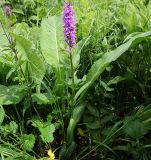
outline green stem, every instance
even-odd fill
[[[72,58],[71,47],[69,51],[70,59],[71,71],[72,85],[72,98],[71,105],[73,109],[74,104],[74,100],[75,90],[75,86],[74,77],[74,73],[73,60]]]
[[[12,39],[10,35],[8,34],[10,33],[7,34],[1,21],[0,20],[0,24],[8,41],[11,46],[11,49],[15,56],[15,59],[17,63],[19,68],[20,68],[20,73],[21,71],[22,76],[25,80],[26,82],[26,79],[22,68],[20,63],[19,62],[19,58],[18,57],[16,48],[14,47]]]
[[[32,91],[30,87],[29,89],[29,93],[28,97],[29,95],[30,104],[33,108],[37,115],[40,120],[41,120],[41,119],[40,115],[33,102],[32,97]]]
[[[0,142],[12,148],[12,149],[16,149],[14,150],[21,152],[21,150],[15,147],[13,146],[15,145],[13,145],[8,142],[4,141],[1,139],[0,138]]]

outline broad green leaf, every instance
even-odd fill
[[[12,121],[8,124],[2,125],[0,127],[0,131],[3,136],[3,137],[7,137],[7,136],[12,134],[13,135],[17,133],[18,129],[18,124],[17,126],[16,122]]]
[[[43,141],[47,143],[49,143],[53,142],[54,139],[53,134],[55,130],[55,126],[50,122],[52,121],[43,122],[39,120],[33,120],[32,123],[33,126],[39,129],[39,130],[41,134],[42,135],[40,135]]]
[[[32,97],[33,101],[38,103],[39,104],[45,104],[49,103],[49,101],[48,96],[47,98],[44,94],[40,93],[36,93],[32,95]]]
[[[7,45],[8,45],[8,41],[1,26],[0,24],[0,38],[1,36],[0,41],[0,52],[2,49],[3,48]]]
[[[16,86],[18,85],[11,86],[5,87],[7,86],[0,85],[0,105],[5,105],[16,104],[20,102],[24,96],[26,92],[26,88],[23,86]]]
[[[94,130],[96,130],[100,128],[101,128],[101,123],[99,119],[98,121],[98,119],[93,117],[93,119],[91,116],[91,120],[93,121],[89,121],[88,119],[85,119],[85,121],[87,128]],[[86,121],[87,121],[87,122],[86,123]]]
[[[51,125],[44,125],[41,129],[40,127],[41,137],[42,138],[44,142],[50,143],[53,142],[54,139],[53,134],[54,130],[55,132],[55,127],[52,123]]]
[[[27,151],[31,151],[34,146],[35,142],[35,136],[32,134],[26,135],[28,134],[24,134],[21,136],[21,140],[22,148]]]
[[[25,8],[28,7],[32,7],[32,9],[35,5],[35,4],[34,0],[24,0],[24,4]]]
[[[7,26],[6,18],[5,17],[4,13],[3,8],[0,8],[0,20],[5,27]]]
[[[12,133],[10,134],[15,134],[18,130],[18,126],[16,122],[15,121],[11,121],[9,124],[3,125],[2,125],[0,129],[1,129],[1,132],[7,135],[7,134]],[[7,132],[6,133],[6,131],[7,131]]]
[[[2,106],[0,104],[0,125],[1,125],[3,121],[5,116],[5,112]]]
[[[45,67],[43,59],[41,56],[35,53],[32,54],[32,53],[28,55],[28,59],[29,57],[28,61],[29,67],[29,71],[31,72],[31,76],[37,84],[40,84],[43,78],[44,78],[45,72]]]
[[[65,68],[62,67],[61,69],[60,67],[58,72],[54,72],[56,73],[56,77],[55,84],[53,88],[53,92],[56,96],[61,97],[65,96],[66,94],[66,87],[65,80],[66,72],[68,74],[65,69]]]
[[[21,23],[16,23],[14,27],[13,32],[14,33],[18,35],[21,35],[25,37],[29,37],[29,32],[30,28],[27,23],[23,22]]]
[[[133,46],[137,44],[143,40],[147,38],[145,37],[151,36],[151,31],[147,31],[149,32],[145,32],[138,34],[135,36],[131,38],[125,43],[118,47],[114,50],[106,53],[98,60],[93,64],[88,73],[85,84],[79,89],[74,98],[74,99],[76,103],[77,98],[81,95],[80,99],[81,98],[82,98],[88,89],[88,88],[92,86],[95,81],[105,69],[110,63],[114,61],[118,58],[129,49]]]
[[[4,14],[2,9],[0,7],[0,38],[1,36],[0,41],[0,52],[2,49],[3,48],[5,47],[3,46],[7,47],[5,46],[9,44],[6,36],[5,33],[7,31],[7,26]],[[3,28],[2,26],[3,24]],[[5,29],[5,32],[4,31]]]
[[[37,102],[37,104],[51,104],[55,102],[58,98],[53,96],[52,94],[48,93],[36,93],[32,94],[32,96],[33,102]]]
[[[87,108],[91,115],[93,115],[95,117],[100,117],[100,113],[98,109],[93,106],[89,105],[87,105]]]
[[[15,34],[12,35],[15,37],[16,41],[16,45],[17,49],[21,55],[25,57],[27,64],[27,68],[28,68],[30,73],[29,73],[31,78],[33,78],[33,79],[36,83],[40,84],[44,76],[45,72],[45,66],[42,56],[36,52],[36,50],[32,48],[32,45],[30,41],[19,35]]]
[[[13,8],[12,12],[13,10],[13,13],[15,13],[19,14],[24,15],[24,13],[22,9],[18,8]]]
[[[124,121],[124,129],[125,133],[131,137],[136,139],[140,139],[142,137],[147,133],[147,129],[144,123],[140,121],[141,120],[134,118],[136,117],[126,117]]]
[[[53,67],[58,68],[61,60],[62,54],[61,56],[60,50],[60,46],[63,41],[63,34],[62,27],[61,18],[56,16],[52,16],[46,19],[43,19],[41,26],[41,35],[40,42],[42,53],[44,57],[48,64],[49,64]]]

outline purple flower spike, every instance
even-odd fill
[[[7,17],[11,16],[12,15],[12,11],[10,7],[11,6],[6,5],[5,7],[4,5],[4,12]]]
[[[66,43],[72,48],[73,47],[76,45],[76,34],[75,36],[76,32],[76,29],[74,17],[74,13],[73,8],[70,3],[71,2],[67,2],[64,7],[63,17],[64,27],[64,35]]]

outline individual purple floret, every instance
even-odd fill
[[[76,29],[74,17],[74,13],[73,8],[70,3],[71,2],[67,2],[64,7],[63,15],[64,29],[64,35],[66,43],[72,48],[73,47],[76,45],[76,34],[75,36],[76,32]]]
[[[5,5],[4,8],[4,12],[7,17],[12,15],[12,11],[10,7],[11,6]]]

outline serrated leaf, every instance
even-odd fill
[[[26,135],[28,134],[24,134],[21,136],[21,140],[22,148],[27,151],[31,151],[34,146],[35,142],[35,136],[32,134]]]
[[[55,127],[52,123],[51,125],[44,125],[43,128],[40,128],[41,136],[41,137],[45,143],[46,142],[49,143],[53,142],[54,139],[53,134],[54,130],[55,132]]]
[[[18,126],[16,122],[14,121],[12,121],[8,124],[2,125],[0,129],[2,133],[4,133],[6,135],[10,133],[11,134],[15,134],[18,130]],[[7,131],[7,132],[6,133],[6,131]]]
[[[42,135],[40,135],[43,141],[47,143],[49,143],[53,142],[54,139],[53,134],[54,130],[55,132],[55,127],[50,121],[46,122],[43,122],[39,120],[34,120],[36,121],[32,121],[32,124],[33,126],[38,128],[41,134]]]

